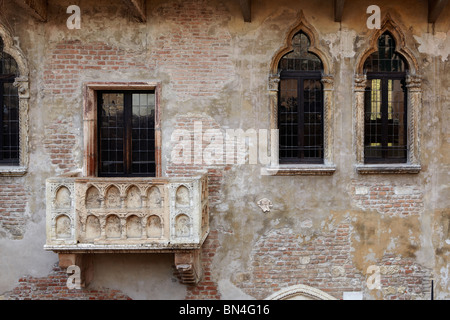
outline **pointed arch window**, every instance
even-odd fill
[[[393,37],[389,32],[385,32],[378,38],[378,50],[370,55],[366,60],[364,64],[364,69],[367,79],[364,97],[364,163],[370,164],[379,163],[406,163],[408,146],[407,141],[407,102],[406,77],[408,69],[408,63],[395,50],[395,41]]]
[[[4,44],[2,39],[0,37],[0,104],[1,108],[0,113],[0,165],[7,166],[15,166],[20,164],[20,147],[19,138],[20,134],[19,117],[19,95],[17,86],[14,85],[15,80],[19,75],[19,70],[16,62],[8,53],[4,52]]]
[[[278,70],[280,77],[278,103],[279,154],[280,164],[299,163],[316,163],[323,164],[324,160],[324,99],[322,79],[323,67],[322,62],[318,56],[308,51],[311,43],[307,35],[299,31],[292,39],[292,51],[284,55],[279,61]]]
[[[375,30],[370,38],[367,49],[361,52],[357,61],[354,81],[355,135],[356,169],[359,174],[415,174],[420,172],[419,114],[422,107],[422,77],[419,64],[412,49],[407,46],[406,38],[400,26],[387,14],[380,29]]]

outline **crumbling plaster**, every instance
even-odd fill
[[[87,81],[142,80],[156,80],[162,82],[163,172],[170,162],[171,136],[178,114],[190,113],[211,116],[222,128],[268,128],[270,124],[268,93],[269,67],[274,54],[279,50],[300,10],[319,33],[319,41],[333,59],[335,96],[334,133],[334,161],[338,169],[331,177],[283,177],[261,176],[258,165],[234,165],[223,177],[220,203],[211,209],[211,227],[219,231],[220,246],[211,266],[213,280],[217,281],[223,297],[253,298],[238,288],[232,274],[248,272],[253,247],[259,239],[273,230],[286,228],[310,241],[346,219],[350,219],[353,230],[353,263],[361,274],[365,276],[367,265],[379,262],[384,253],[393,253],[401,257],[415,259],[417,263],[431,270],[437,283],[436,294],[441,299],[449,299],[448,282],[448,233],[443,226],[448,225],[449,187],[449,146],[448,107],[444,102],[450,98],[448,27],[450,8],[446,10],[432,31],[426,22],[426,2],[418,2],[413,6],[386,1],[379,1],[383,16],[387,11],[401,27],[409,48],[420,63],[424,94],[420,111],[421,171],[418,175],[383,175],[359,176],[354,169],[353,124],[354,118],[352,86],[357,55],[367,47],[370,33],[365,24],[367,17],[365,10],[371,1],[348,2],[342,24],[333,22],[331,1],[301,1],[281,0],[276,2],[264,0],[254,7],[252,23],[243,23],[238,6],[225,1],[207,1],[210,9],[225,8],[228,13],[216,24],[212,22],[208,34],[227,36],[232,75],[215,94],[203,97],[181,95],[172,87],[173,76],[163,65],[152,62],[152,49],[159,34],[170,36],[170,31],[180,28],[175,22],[159,15],[161,8],[175,4],[181,5],[180,1],[153,1],[146,24],[133,23],[120,7],[102,0],[94,2],[80,1],[83,11],[82,29],[70,31],[65,26],[65,10],[71,1],[49,1],[49,18],[47,23],[40,23],[21,12],[11,12],[12,26],[30,65],[30,171],[24,178],[15,178],[31,190],[27,211],[28,222],[21,240],[0,239],[0,294],[12,289],[21,275],[46,276],[57,257],[42,250],[45,239],[45,223],[44,180],[59,173],[50,163],[49,155],[41,142],[45,139],[45,128],[58,120],[68,119],[77,138],[73,156],[77,169],[82,167],[82,83]],[[132,68],[126,72],[94,71],[81,73],[78,84],[79,92],[69,98],[54,96],[44,91],[43,73],[57,43],[78,39],[83,43],[103,42],[123,49],[136,61],[144,61],[151,67],[147,69]],[[92,286],[118,288],[133,298],[184,298],[186,288],[173,281],[170,273],[171,259],[167,255],[135,256],[129,259],[113,255],[103,255],[95,258],[96,276]],[[412,217],[387,217],[377,212],[355,207],[349,190],[353,180],[374,183],[382,182],[399,186],[414,185],[422,191],[424,204],[421,215]],[[256,204],[262,198],[270,199],[274,205],[270,212],[264,214]],[[367,298],[378,298],[375,293],[367,292]]]

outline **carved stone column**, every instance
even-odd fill
[[[408,139],[408,160],[409,164],[418,165],[420,164],[419,157],[419,136],[418,132],[419,118],[419,107],[421,103],[422,93],[421,84],[422,80],[420,76],[414,75],[407,75],[406,81],[407,95],[408,96],[407,107]]]
[[[19,102],[19,122],[20,126],[19,139],[19,159],[20,167],[24,168],[26,171],[28,167],[28,150],[29,138],[28,140],[29,130],[28,114],[30,94],[29,89],[29,82],[28,77],[23,76],[15,79],[14,86],[18,88]]]
[[[356,139],[355,137],[357,164],[364,164],[364,98],[367,79],[365,75],[356,75],[355,80],[354,86],[355,98],[355,125]]]
[[[85,96],[83,100],[84,102],[83,127],[84,141],[84,155],[83,176],[96,176],[96,159],[97,137],[97,117],[96,108],[94,104],[95,100],[95,93],[92,89],[86,88],[84,94]]]
[[[279,142],[278,131],[274,131],[278,129],[278,95],[280,78],[280,74],[272,74],[269,78],[269,92],[270,114],[270,129],[273,130],[270,134],[275,135],[271,140],[271,144],[274,142],[278,145],[274,146],[271,145],[271,152],[274,154],[270,157],[275,160],[276,163],[272,163],[271,165],[275,166],[278,164],[279,156],[279,148],[278,144]]]
[[[334,106],[334,78],[330,75],[322,75],[321,81],[323,85],[324,97],[324,111],[323,109],[324,117],[323,121],[324,131],[324,163],[325,165],[333,163],[333,156],[334,136],[333,132]]]

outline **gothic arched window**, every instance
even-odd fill
[[[324,103],[323,86],[321,81],[323,69],[323,64],[318,56],[308,51],[310,44],[310,40],[304,32],[298,32],[292,39],[292,51],[284,55],[280,60],[278,66],[278,72],[280,76],[278,103],[279,152],[280,163],[324,163]]]
[[[364,69],[367,79],[364,98],[364,162],[369,164],[372,163],[403,163],[407,162],[407,151],[408,147],[407,138],[407,103],[406,74],[408,66],[405,60],[395,50],[395,40],[389,32],[385,32],[378,38],[378,50],[370,55],[366,60],[364,64]]]
[[[15,79],[20,75],[16,61],[7,53],[3,51],[4,47],[3,41],[0,37],[0,104],[1,108],[0,113],[0,122],[1,126],[0,133],[0,165],[19,165],[20,161],[20,152],[19,137],[20,133],[19,118],[19,95],[17,87],[14,85]]]

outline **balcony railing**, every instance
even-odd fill
[[[44,249],[63,254],[81,254],[111,252],[147,252],[171,252],[184,254],[195,251],[195,261],[201,247],[209,232],[209,216],[207,175],[187,178],[108,178],[65,176],[48,179],[46,183],[47,219],[47,241]],[[185,263],[178,269],[189,268],[189,264]],[[186,257],[177,258],[181,261],[186,261]]]

